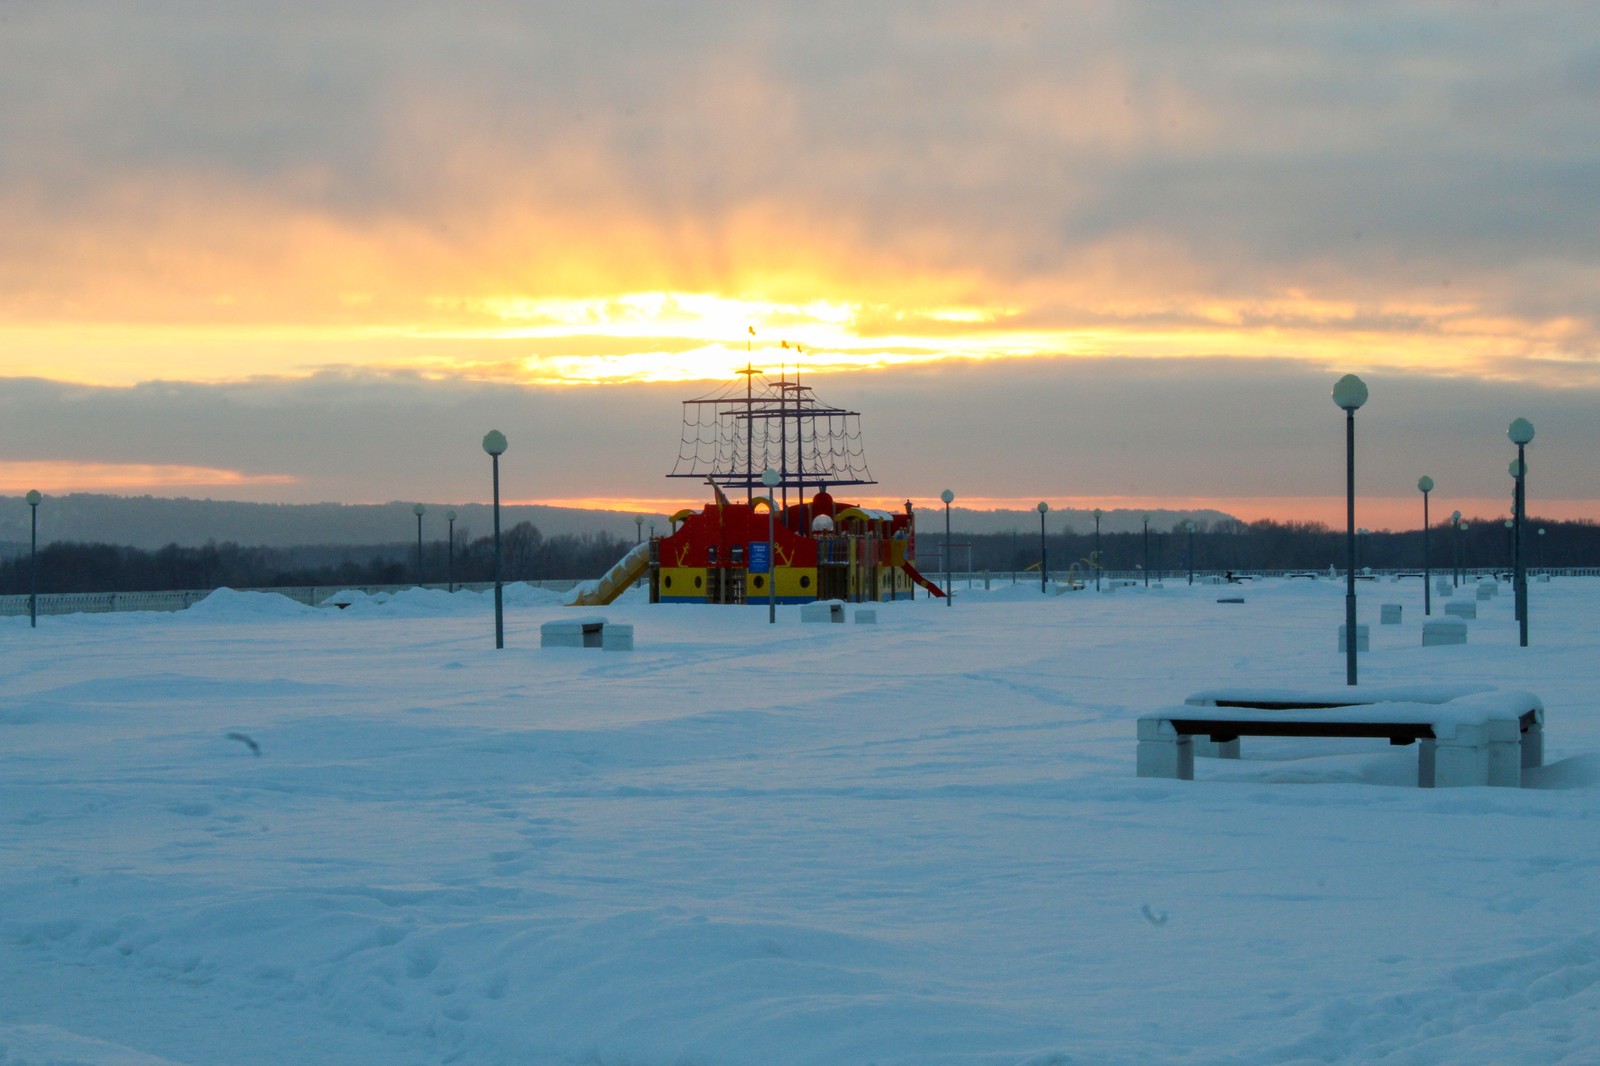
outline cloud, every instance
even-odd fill
[[[354,369],[219,385],[155,381],[129,388],[77,386],[36,379],[0,379],[0,468],[19,463],[228,470],[235,481],[195,490],[212,497],[286,502],[481,501],[488,495],[487,463],[479,442],[490,427],[505,431],[512,445],[502,463],[503,491],[512,500],[696,501],[702,487],[667,479],[679,446],[681,402],[706,390],[691,384],[528,387]],[[1091,501],[1141,508],[1196,499],[1224,510],[1331,521],[1342,512],[1344,425],[1329,396],[1334,375],[1287,360],[1112,361],[996,360],[806,377],[822,400],[859,412],[868,464],[879,485],[863,494],[880,498],[928,500],[949,485],[961,499]],[[1600,511],[1600,427],[1593,418],[1600,388],[1552,388],[1415,374],[1368,374],[1372,398],[1358,415],[1358,490],[1363,498],[1411,499],[1422,473],[1436,478],[1435,501],[1509,499],[1507,424],[1528,416],[1539,430],[1529,453],[1531,497],[1537,505],[1564,499]],[[154,479],[123,491],[171,494],[171,485]]]
[[[804,5],[690,2],[674,4],[466,5],[37,5],[12,10],[0,44],[0,139],[17,149],[0,158],[0,315],[14,323],[144,323],[152,327],[378,330],[373,356],[406,329],[494,325],[482,301],[510,297],[597,299],[651,291],[858,305],[870,332],[876,308],[1015,308],[1043,329],[1072,331],[1112,319],[1133,347],[1234,352],[1246,331],[1291,330],[1279,355],[1311,336],[1424,345],[1409,360],[1454,369],[1446,339],[1461,341],[1472,371],[1506,372],[1529,358],[1545,374],[1600,357],[1595,252],[1600,158],[1590,131],[1600,68],[1584,9],[1565,4],[1222,4]],[[949,333],[936,316],[900,316],[900,332]],[[1140,340],[1161,321],[1186,328],[1177,340]],[[973,336],[1006,329],[1004,316],[973,325]],[[1194,330],[1221,334],[1215,347],[1195,344]]]

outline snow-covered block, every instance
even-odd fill
[[[1164,583],[1159,581],[1152,583],[1149,587],[1153,589],[1164,589]]]
[[[853,614],[853,621],[857,624],[877,624],[877,612],[875,608],[858,608]]]
[[[1133,579],[1114,579],[1109,582],[1112,587],[1133,587],[1138,583]]]
[[[839,599],[814,602],[802,605],[801,616],[802,623],[836,623],[843,624],[845,620],[845,603]]]
[[[1444,610],[1446,614],[1462,619],[1476,619],[1477,615],[1476,603],[1471,601],[1463,601],[1459,602],[1452,602],[1445,605]]]
[[[1458,618],[1425,621],[1422,631],[1422,646],[1427,647],[1432,646],[1462,644],[1467,643],[1467,627],[1465,621]]]
[[[1451,596],[1453,592],[1453,585],[1449,579],[1439,579],[1435,581],[1434,590],[1434,595],[1440,597],[1447,598]]]
[[[1549,583],[1550,579],[1550,574],[1539,574],[1535,576],[1534,580],[1539,583]]]
[[[602,626],[601,635],[601,646],[603,650],[619,651],[623,650],[634,651],[634,626],[630,624],[619,624],[607,623]]]
[[[1107,594],[1115,592],[1117,585],[1114,583],[1107,583],[1102,586],[1100,590],[1103,594]]]
[[[1224,579],[1217,575],[1206,575],[1201,579],[1204,583],[1212,585],[1219,585],[1224,583]]]
[[[1178,735],[1170,720],[1158,717],[1141,717],[1137,723],[1137,737],[1136,770],[1139,777],[1167,778],[1182,780],[1194,780],[1194,751],[1191,737]]]
[[[1370,641],[1369,626],[1365,624],[1357,624],[1356,629],[1356,651],[1365,652],[1369,650]],[[1346,625],[1340,624],[1339,629],[1338,651],[1342,653],[1347,652]]]
[[[589,647],[598,648],[602,646],[602,632],[607,620],[600,616],[589,616],[572,619],[561,619],[541,624],[541,647]]]
[[[1402,605],[1398,604],[1382,604],[1380,608],[1380,625],[1396,625],[1401,623]]]

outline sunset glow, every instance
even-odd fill
[[[1492,500],[1504,482],[1504,423],[1521,415],[1539,424],[1536,497],[1585,507],[1600,496],[1594,406],[1600,403],[1600,199],[1596,198],[1589,12],[1541,3],[1535,17],[1453,1],[1393,14],[1362,5],[1255,7],[1223,2],[1193,20],[1147,6],[1067,2],[993,14],[940,3],[920,15],[871,6],[838,18],[802,5],[492,7],[470,17],[402,1],[390,20],[286,0],[280,17],[219,5],[153,18],[117,6],[21,5],[0,42],[0,241],[0,480],[47,491],[214,492],[279,501],[478,496],[472,450],[490,423],[509,432],[515,494],[625,510],[650,499],[673,511],[677,403],[728,382],[743,366],[825,382],[831,401],[858,409],[885,493],[928,492],[928,484],[985,485],[993,496],[1123,494],[1138,507],[1208,506],[1234,514],[1338,521],[1339,466],[1328,459],[1329,382],[1350,371],[1370,378],[1375,500],[1397,495],[1422,464],[1468,499]]]
[[[44,485],[55,495],[76,492],[127,494],[291,485],[299,479],[286,475],[250,475],[238,471],[186,465],[63,461],[9,461],[0,466],[0,493],[19,494]]]

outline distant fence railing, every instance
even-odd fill
[[[182,610],[206,598],[215,590],[172,590],[94,593],[38,594],[37,613],[41,615],[135,611],[170,612]],[[242,589],[236,591],[272,593],[312,606],[318,606],[341,591],[351,590],[370,595],[381,593],[397,593],[420,587],[445,591],[446,584],[389,584],[385,585],[298,586]],[[29,612],[29,595],[0,595],[0,616],[26,616]],[[579,579],[526,580],[516,583],[560,592],[570,590],[580,583]],[[454,588],[480,592],[492,590],[493,582],[457,582]]]
[[[167,612],[180,611],[208,597],[213,589],[95,593],[39,594],[37,612],[41,615],[135,611]],[[311,606],[318,606],[340,591],[351,590],[369,594],[403,592],[417,587],[446,591],[445,584],[392,584],[349,586],[297,586],[243,589],[237,591],[274,593]],[[999,571],[961,571],[951,574],[951,582],[958,587],[992,587],[1002,584],[1035,584],[1039,581],[1038,570]],[[1231,571],[1236,577],[1279,578],[1314,575],[1321,580],[1330,580],[1327,570],[1240,570]],[[1529,573],[1568,577],[1600,577],[1600,567],[1544,567],[1529,569]],[[0,616],[25,616],[30,612],[28,595],[0,595]],[[515,583],[565,593],[583,582],[579,579],[553,579]],[[1106,570],[1101,573],[1102,580],[1130,580],[1143,584],[1143,570]],[[1150,571],[1151,581],[1188,581],[1187,569]],[[1402,569],[1371,570],[1372,578],[1420,577],[1420,570]],[[1484,575],[1505,574],[1505,568],[1470,568],[1465,572],[1473,581]],[[482,592],[493,589],[493,582],[456,583],[455,589]],[[1228,570],[1194,570],[1196,581],[1224,578]],[[1077,570],[1072,577],[1093,583],[1094,573]],[[1052,571],[1048,578],[1053,582],[1066,581],[1067,571]],[[924,576],[942,585],[945,574],[929,570]],[[1451,569],[1433,569],[1434,577],[1450,578]],[[1342,570],[1334,579],[1343,580]]]

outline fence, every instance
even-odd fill
[[[182,610],[206,598],[214,590],[174,590],[94,593],[42,594],[38,595],[37,614],[42,615],[136,611],[169,612]],[[395,584],[362,586],[296,586],[237,590],[277,594],[311,606],[318,606],[340,591],[353,590],[367,594],[396,593],[419,587],[444,591],[448,588],[443,584],[412,585]],[[25,595],[0,596],[0,616],[27,616],[29,612],[29,596]],[[580,583],[576,578],[517,582],[527,586],[567,592]],[[483,592],[493,589],[493,582],[456,583],[456,589]]]

